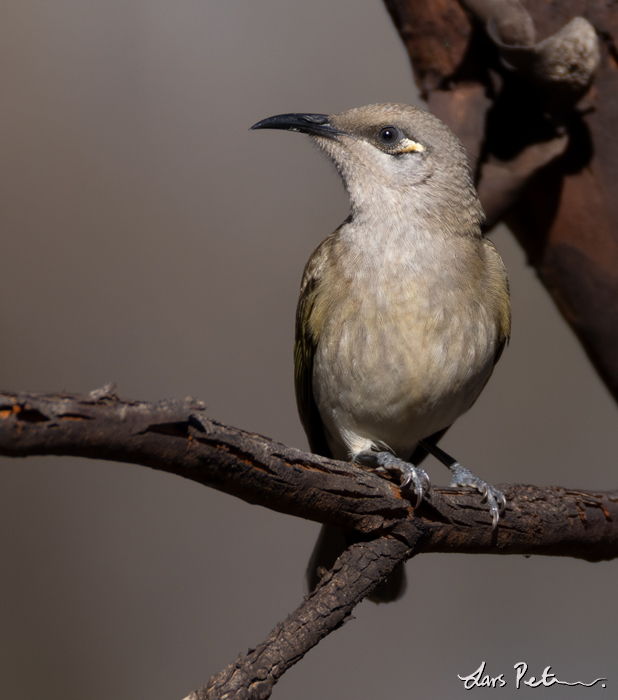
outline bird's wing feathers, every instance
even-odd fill
[[[491,298],[495,300],[495,311],[498,324],[498,341],[494,361],[494,365],[498,362],[506,345],[510,339],[511,325],[511,313],[508,277],[502,259],[492,242],[484,237],[483,242],[485,251],[490,289],[488,290]]]
[[[331,243],[331,236],[317,248],[306,265],[302,281],[296,317],[296,332],[294,353],[296,398],[300,418],[308,438],[311,451],[330,458],[332,454],[328,445],[323,425],[313,393],[313,371],[314,359],[321,329],[321,322],[314,312],[316,300],[324,266]]]

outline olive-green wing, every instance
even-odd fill
[[[320,282],[330,242],[330,237],[318,247],[309,260],[304,271],[296,317],[296,330],[294,354],[296,399],[299,415],[307,436],[311,451],[331,458],[332,454],[327,442],[323,425],[313,393],[313,372],[314,360],[319,340],[320,324],[316,322],[315,311]]]
[[[499,337],[494,362],[494,367],[500,358],[504,349],[510,338],[511,326],[511,315],[510,296],[508,278],[503,261],[493,243],[485,237],[483,241],[485,247],[487,268],[489,272],[488,277],[489,294],[495,301],[495,312],[498,323]]]

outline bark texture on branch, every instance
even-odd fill
[[[399,488],[397,483],[374,471],[291,448],[254,433],[227,426],[207,417],[203,404],[196,400],[147,402],[121,400],[111,392],[91,395],[0,394],[0,454],[7,456],[67,455],[134,463],[173,473],[277,511],[345,528],[367,538],[387,535],[408,541],[410,528],[422,531],[424,540],[418,551],[566,555],[594,561],[618,556],[618,492],[603,493],[505,484],[498,485],[507,497],[507,509],[496,532],[492,534],[489,510],[478,493],[462,489],[434,487],[415,510],[414,495]]]
[[[490,226],[502,220],[510,226],[567,322],[571,325],[614,398],[618,399],[618,252],[618,143],[614,137],[618,116],[618,15],[614,3],[598,0],[535,1],[501,0],[384,0],[409,54],[416,79],[430,110],[451,126],[471,153],[476,166],[477,186]]]
[[[394,538],[383,538],[353,545],[339,558],[332,570],[325,575],[317,589],[282,623],[277,625],[264,642],[211,678],[207,686],[191,694],[186,700],[204,700],[249,698],[262,700],[269,697],[273,686],[285,671],[298,661],[325,636],[342,626],[350,617],[351,610],[373,590],[377,576],[383,579],[400,563],[409,556],[409,551],[421,537],[419,532],[405,543]]]
[[[189,695],[189,700],[224,698],[267,698],[281,675],[324,637],[344,623],[355,606],[406,559],[421,552],[449,552],[564,555],[594,561],[618,557],[618,492],[594,493],[551,487],[500,485],[507,498],[507,510],[494,533],[487,507],[476,493],[450,488],[433,488],[417,509],[413,507],[414,496],[400,490],[396,483],[372,471],[297,450],[252,433],[226,426],[207,417],[202,403],[196,400],[145,402],[120,400],[109,386],[88,395],[0,393],[0,454],[12,457],[35,455],[68,455],[134,463],[173,473],[272,509],[355,531],[361,538],[342,555],[310,596],[257,647],[219,673],[203,688]]]

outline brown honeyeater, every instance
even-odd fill
[[[402,474],[402,485],[410,485],[419,501],[429,487],[428,475],[417,464],[429,451],[452,470],[452,485],[476,487],[487,499],[494,529],[505,506],[504,494],[475,476],[435,445],[447,428],[475,402],[491,374],[510,335],[510,305],[508,281],[504,265],[493,244],[480,233],[484,214],[473,184],[467,153],[452,131],[436,117],[420,109],[400,104],[374,104],[330,116],[317,114],[284,114],[260,121],[252,129],[281,129],[306,133],[334,163],[343,180],[351,202],[350,216],[313,253],[304,270],[296,319],[295,380],[298,409],[313,452]]]

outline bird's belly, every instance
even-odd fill
[[[408,459],[419,440],[447,427],[472,405],[491,374],[496,349],[497,331],[495,319],[481,306],[466,310],[444,303],[435,308],[419,305],[418,299],[386,306],[375,301],[358,305],[357,313],[348,317],[335,316],[324,330],[315,358],[313,383],[314,393],[331,449],[337,458],[348,459],[364,449],[387,447],[403,459]]]

